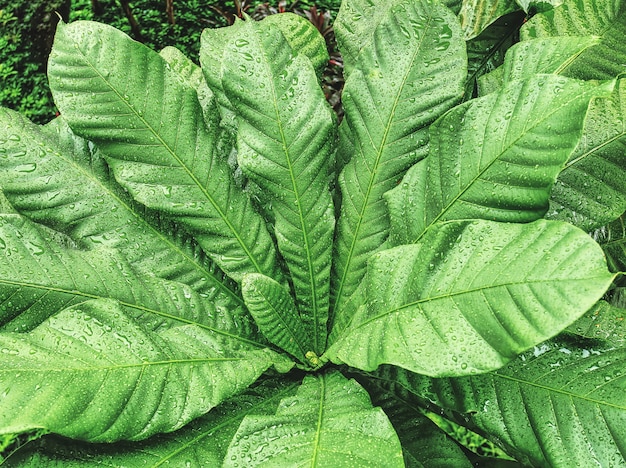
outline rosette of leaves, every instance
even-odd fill
[[[157,54],[111,27],[86,21],[59,25],[49,65],[49,81],[62,116],[42,128],[9,109],[0,111],[0,185],[5,198],[0,219],[0,435],[39,439],[17,450],[7,461],[15,466],[162,466],[472,466],[473,456],[434,424],[449,419],[481,434],[519,462],[531,466],[618,466],[626,444],[623,331],[612,323],[609,339],[593,331],[592,321],[615,322],[622,310],[601,300],[619,273],[608,269],[602,246],[578,226],[551,189],[571,167],[594,174],[594,184],[611,188],[611,209],[601,212],[584,196],[585,227],[602,225],[623,212],[623,163],[625,82],[619,78],[586,81],[561,75],[598,37],[531,37],[511,49],[485,95],[461,104],[468,73],[466,47],[458,17],[444,5],[430,0],[379,2],[352,0],[343,3],[336,34],[348,72],[342,98],[345,115],[340,126],[320,87],[319,77],[328,59],[323,39],[307,20],[286,14],[203,32],[200,68],[172,47]],[[611,246],[612,268],[623,263],[623,250]],[[584,178],[566,178],[584,194]],[[611,228],[611,240],[624,237],[618,228]]]

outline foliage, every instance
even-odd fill
[[[11,466],[156,466],[167,462],[179,466],[472,466],[478,459],[466,447],[501,458],[495,466],[618,466],[624,463],[626,416],[622,270],[625,262],[626,163],[626,80],[621,78],[626,1],[591,0],[532,3],[488,1],[344,0],[335,25],[346,76],[341,124],[323,94],[320,78],[329,57],[323,36],[309,21],[290,13],[237,21],[231,26],[202,32],[199,67],[173,46],[156,53],[111,26],[85,21],[59,25],[49,64],[49,82],[62,116],[40,127],[15,111],[0,109],[0,186],[6,198],[0,205],[0,428]],[[483,55],[474,40],[490,45]]]

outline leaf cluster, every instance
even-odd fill
[[[625,61],[626,2],[622,0],[516,1],[344,0],[334,27],[344,63],[341,124],[322,91],[321,77],[329,59],[325,40],[307,19],[288,13],[238,20],[231,26],[202,32],[199,67],[173,46],[156,53],[111,26],[87,21],[59,25],[48,67],[49,82],[61,116],[43,127],[8,109],[0,109],[0,432],[6,443],[34,438],[6,460],[12,466],[158,466],[166,462],[179,466],[472,466],[477,456],[467,449],[490,443],[494,455],[523,466],[619,466],[625,461],[624,338],[621,273],[625,260],[626,163],[626,82],[621,75]]]

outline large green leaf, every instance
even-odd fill
[[[275,414],[250,415],[245,417],[230,446],[224,461],[224,467],[283,466],[337,467],[376,466],[394,467],[402,465],[402,450],[394,430],[381,408],[373,408],[366,392],[356,381],[347,379],[335,370],[323,374],[307,376],[294,396],[282,400]]]
[[[229,444],[246,414],[254,414],[274,411],[281,399],[293,393],[298,385],[293,382],[274,379],[263,381],[260,385],[247,389],[242,393],[222,403],[206,415],[195,420],[183,428],[173,433],[157,435],[144,441],[121,445],[72,443],[49,436],[45,438],[39,443],[31,443],[9,458],[5,464],[14,468],[39,468],[43,466],[62,466],[66,468],[82,468],[92,466],[129,467],[173,465],[189,468],[201,468],[221,466]]]
[[[557,8],[535,15],[521,30],[521,39],[525,40],[538,37],[561,36],[573,36],[590,35],[599,36],[600,40],[598,45],[587,50],[569,64],[563,72],[567,76],[583,79],[612,79],[625,71],[623,63],[626,63],[626,42],[624,38],[626,31],[626,3],[622,0],[571,0],[565,2]]]
[[[330,358],[364,370],[373,370],[386,363],[431,376],[461,375],[498,369],[523,351],[553,336],[580,317],[603,295],[614,277],[607,269],[602,251],[588,235],[569,224],[541,220],[528,224],[508,224],[485,221],[462,221],[439,224],[416,244],[402,246],[376,254],[369,262],[366,280],[367,302],[361,309],[344,335],[328,352]]]
[[[468,40],[480,35],[488,26],[499,18],[520,9],[515,0],[463,0],[462,6],[458,16],[462,27],[465,39]]]
[[[69,25],[59,24],[49,64],[50,85],[58,107],[76,133],[98,144],[117,179],[139,202],[164,213],[193,233],[201,246],[224,271],[238,281],[244,272],[261,272],[269,276],[281,278],[275,260],[275,249],[263,220],[255,211],[247,195],[235,183],[227,162],[216,150],[217,128],[205,128],[200,105],[195,90],[183,82],[162,57],[113,28],[99,23],[77,22]]]
[[[36,221],[62,231],[83,248],[103,247],[117,249],[138,271],[187,284],[213,302],[219,311],[225,314],[242,313],[243,301],[235,289],[190,240],[175,233],[174,228],[132,201],[109,177],[101,159],[91,152],[87,142],[72,134],[63,119],[57,119],[44,128],[38,127],[17,113],[4,108],[0,112],[0,168],[0,189],[20,213]]]
[[[440,406],[464,413],[467,421],[491,439],[497,441],[508,453],[526,466],[565,468],[594,466],[609,467],[623,466],[626,455],[626,394],[624,390],[626,374],[623,364],[626,354],[626,348],[615,349],[596,340],[574,342],[560,340],[542,344],[499,371],[481,375],[447,379],[432,379],[388,366],[379,371],[377,377],[398,383],[421,398],[426,398]]]
[[[262,339],[256,335],[256,327],[250,323],[249,315],[241,315],[239,310],[222,309],[218,312],[212,303],[186,285],[138,273],[114,250],[104,248],[87,251],[60,246],[48,232],[38,230],[32,223],[17,215],[0,215],[0,297],[2,304],[0,311],[0,325],[3,330],[20,332],[30,330],[52,315],[69,306],[94,298],[113,299],[120,302],[125,310],[140,320],[144,326],[152,330],[164,329],[183,324],[192,324],[217,332],[234,341],[264,347]]]
[[[559,175],[551,195],[549,210],[545,218],[565,220],[587,231],[591,231],[615,220],[626,210],[626,144],[626,79],[620,79],[611,97],[593,99],[590,104],[581,141],[572,154],[564,169]]]
[[[0,387],[3,396],[0,402],[0,433],[14,433],[40,428],[68,437],[96,442],[110,442],[122,439],[139,440],[160,432],[169,432],[177,429],[253,383],[272,363],[272,354],[266,349],[257,349],[228,342],[197,326],[185,325],[154,333],[140,326],[114,301],[94,300],[72,306],[55,315],[29,333],[1,333],[0,341]]]
[[[237,114],[238,124],[237,145],[238,149],[237,160],[244,173],[262,189],[258,194],[262,202],[270,205],[275,218],[274,227],[279,250],[289,269],[295,292],[297,308],[312,340],[314,351],[320,354],[325,347],[329,304],[330,274],[334,228],[334,207],[329,187],[335,129],[335,123],[310,61],[303,55],[294,56],[280,29],[271,23],[260,24],[249,20],[239,31],[234,43],[225,50],[231,59],[224,63],[223,87]]]
[[[531,79],[509,83],[499,91],[456,107],[430,127],[431,141],[431,155],[408,171],[401,185],[386,194],[392,223],[391,239],[394,244],[414,243],[437,221],[478,218],[510,222],[528,222],[541,218],[547,211],[550,191],[557,177],[580,138],[585,115],[591,96],[610,93],[610,86],[598,88],[594,85],[554,75],[536,75]]]
[[[334,314],[352,314],[345,306],[355,291],[365,273],[367,259],[381,246],[388,236],[389,226],[388,214],[382,194],[397,185],[407,168],[426,155],[429,124],[455,104],[461,98],[466,74],[464,45],[456,19],[446,7],[421,0],[414,2],[403,2],[390,9],[377,27],[371,44],[360,52],[358,66],[346,81],[343,96],[345,115],[343,123],[348,129],[340,134],[353,142],[355,153],[349,158],[339,158],[349,161],[339,176],[339,183],[343,199],[339,221],[333,277]]]

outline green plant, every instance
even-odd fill
[[[49,65],[49,81],[62,117],[41,128],[11,110],[0,110],[0,186],[8,202],[0,219],[0,434],[52,432],[20,449],[8,460],[15,465],[208,466],[471,466],[477,458],[447,434],[474,448],[490,440],[490,453],[530,466],[617,466],[624,463],[626,409],[622,309],[611,303],[620,291],[602,248],[617,268],[624,264],[625,233],[619,218],[626,208],[624,165],[626,80],[620,79],[625,2],[574,0],[534,16],[520,29],[521,42],[508,49],[502,65],[476,79],[481,96],[462,103],[468,77],[466,42],[504,14],[483,1],[466,2],[497,15],[478,29],[435,0],[383,2],[345,0],[335,27],[345,66],[344,118],[339,126],[318,82],[328,58],[324,41],[310,22],[291,14],[275,15],[203,33],[199,68],[173,47],[158,54],[107,25],[85,22],[59,25]]]

